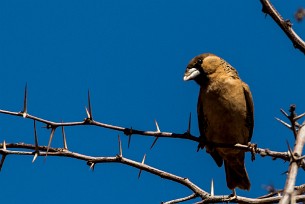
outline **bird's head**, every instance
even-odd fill
[[[206,83],[209,78],[208,76],[216,71],[217,68],[221,62],[221,58],[213,54],[209,53],[205,53],[197,56],[192,59],[187,66],[186,70],[184,74],[184,81],[193,80],[194,80],[200,85]]]

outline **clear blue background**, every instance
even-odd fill
[[[288,109],[290,104],[296,103],[298,114],[305,111],[304,83],[305,57],[301,52],[293,48],[292,44],[271,18],[263,15],[259,1],[213,1],[209,0],[179,1],[152,0],[142,1],[131,0],[103,1],[37,1],[0,1],[0,76],[0,108],[15,111],[22,110],[24,86],[28,83],[28,113],[54,121],[82,121],[86,116],[87,92],[90,88],[94,118],[101,122],[144,130],[155,130],[154,119],[158,121],[161,131],[181,133],[186,132],[189,113],[193,112],[192,135],[199,135],[196,116],[196,106],[199,87],[193,82],[183,82],[182,77],[189,60],[200,53],[211,52],[223,57],[237,69],[242,79],[249,84],[254,98],[255,108],[255,128],[252,141],[260,147],[280,151],[287,151],[286,139],[293,147],[293,137],[290,131],[276,121],[273,117],[282,117],[279,108]],[[45,163],[41,157],[32,165],[32,157],[8,156],[0,174],[1,186],[1,203],[57,202],[68,203],[158,203],[192,194],[186,187],[143,172],[141,178],[137,179],[138,170],[119,164],[99,164],[92,173],[85,162],[67,158],[48,157]],[[226,185],[223,168],[218,168],[210,156],[204,151],[196,152],[196,142],[175,139],[159,139],[155,147],[150,150],[154,137],[132,136],[131,148],[127,149],[127,137],[122,135],[124,156],[140,162],[147,153],[146,163],[155,167],[190,179],[205,190],[209,191],[211,179],[215,179],[215,194],[231,194]],[[89,126],[66,128],[69,150],[93,156],[115,156],[118,152],[117,135],[122,133]],[[283,188],[287,176],[283,175],[289,165],[280,160],[273,161],[268,157],[262,159],[259,155],[253,163],[247,153],[246,165],[252,184],[250,192],[238,191],[239,195],[255,197],[266,193],[264,185],[273,185],[277,188]],[[0,141],[34,143],[32,121],[0,114]],[[304,36],[304,23],[296,23],[293,19],[293,14],[304,2],[300,0],[294,2],[274,1],[275,5],[284,17],[292,19],[296,31]],[[47,145],[50,131],[43,128],[43,124],[38,124],[39,144]],[[61,133],[57,131],[51,144],[55,147],[62,147]],[[297,185],[304,181],[304,173],[299,171]]]

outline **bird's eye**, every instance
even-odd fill
[[[198,59],[197,60],[197,61],[195,65],[196,67],[200,67],[202,63],[202,59],[200,58]]]

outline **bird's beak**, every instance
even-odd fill
[[[200,73],[198,69],[196,68],[187,68],[186,72],[185,72],[183,80],[185,81],[195,79]]]

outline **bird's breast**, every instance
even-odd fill
[[[249,136],[249,131],[246,125],[246,114],[247,110],[245,98],[241,80],[225,80],[217,82],[210,84],[206,87],[201,88],[200,93],[198,104],[198,111],[202,111],[205,119],[205,129],[204,133],[207,140],[212,142],[219,143],[233,144],[237,143],[246,144],[248,140]]]

